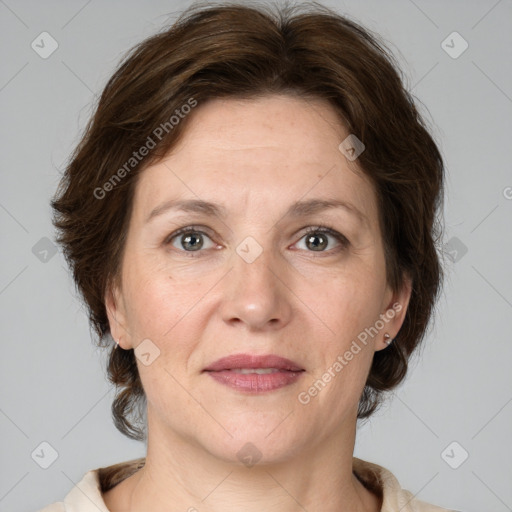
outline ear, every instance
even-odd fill
[[[132,348],[130,345],[131,340],[126,327],[126,319],[127,317],[124,302],[120,288],[116,283],[108,283],[104,300],[107,312],[111,334],[115,342],[118,342],[120,347],[126,350]]]
[[[376,340],[376,350],[386,349],[388,345],[385,341],[385,334],[389,335],[388,341],[394,340],[404,322],[412,291],[412,280],[409,275],[405,274],[403,284],[400,290],[394,292],[390,287],[388,287],[384,304],[384,309],[382,317],[385,321],[385,327],[379,332],[379,336]]]

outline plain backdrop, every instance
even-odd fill
[[[447,176],[445,213],[446,281],[434,322],[420,356],[412,362],[410,374],[385,407],[358,431],[355,456],[383,465],[394,473],[402,485],[423,500],[449,508],[471,512],[503,512],[512,510],[512,375],[512,334],[512,148],[512,1],[376,0],[324,2],[380,34],[395,52],[407,76],[409,90],[415,95],[446,160]],[[0,215],[1,231],[0,300],[1,314],[0,403],[0,511],[18,512],[33,510],[63,498],[87,470],[145,455],[145,445],[123,437],[112,425],[110,407],[113,394],[105,378],[104,355],[93,345],[84,309],[77,298],[60,250],[54,247],[49,201],[55,190],[63,167],[91,113],[94,96],[99,94],[124,52],[165,25],[191,3],[184,1],[34,1],[0,0],[0,52],[1,164]],[[44,36],[46,50],[57,49],[45,59],[33,46]],[[51,465],[44,470],[43,451]]]

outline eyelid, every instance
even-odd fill
[[[346,236],[339,232],[335,229],[325,224],[321,225],[312,225],[302,228],[299,232],[304,232],[300,237],[293,245],[295,245],[303,239],[306,235],[313,233],[320,233],[329,235],[338,241],[342,249],[347,247],[350,243]],[[164,240],[164,245],[170,245],[173,240],[181,235],[191,232],[206,235],[214,244],[213,236],[209,234],[212,230],[205,226],[189,225],[178,229],[169,235]],[[340,247],[326,251],[307,251],[313,253],[318,252],[318,254],[332,254],[340,250]],[[193,251],[186,251],[177,249],[180,253],[192,254],[204,252],[203,250]]]
[[[170,234],[164,239],[164,244],[170,244],[172,240],[180,235],[191,232],[198,233],[206,234],[209,238],[213,238],[211,234],[212,230],[206,226],[192,225],[188,225],[174,231]]]
[[[343,248],[347,248],[350,244],[350,240],[343,234],[334,228],[328,225],[324,224],[323,225],[311,226],[306,227],[306,232],[300,237],[299,242],[305,236],[311,233],[320,233],[329,235],[336,239]],[[324,251],[318,251],[318,254],[331,254],[337,250],[335,248],[334,250]],[[313,253],[316,251],[308,251]]]

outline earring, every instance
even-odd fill
[[[116,344],[115,350],[117,350],[119,347],[119,341],[114,338],[113,338]]]
[[[384,342],[389,346],[392,342],[391,336],[387,333],[385,333],[384,336]]]

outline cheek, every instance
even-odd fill
[[[366,269],[332,279],[318,296],[315,310],[321,312],[321,316],[325,318],[333,337],[338,340],[346,341],[356,336],[362,331],[373,324],[379,316],[383,293],[385,289],[385,283],[383,279],[375,275],[371,270]]]
[[[307,383],[308,388],[304,390],[310,397],[318,414],[330,411],[325,421],[336,423],[341,415],[357,407],[361,393],[364,387],[373,357],[374,338],[368,334],[370,327],[374,325],[380,314],[379,288],[374,284],[352,281],[342,283],[345,285],[337,295],[329,294],[324,297],[323,313],[330,322],[329,326],[332,332],[317,345],[317,349],[323,352],[319,360],[320,364],[315,368],[314,375]]]
[[[330,321],[329,326],[331,332],[316,346],[323,352],[319,359],[320,364],[315,368],[314,377],[306,384],[313,387],[305,390],[309,395],[308,389],[316,396],[310,399],[316,403],[313,407],[331,411],[333,421],[348,409],[356,408],[370,368],[373,357],[374,338],[369,333],[371,328],[379,318],[382,288],[382,284],[379,279],[372,278],[366,273],[366,278],[352,279],[341,279],[329,287],[329,292],[323,295],[323,314]]]
[[[126,305],[128,321],[131,327],[138,337],[154,338],[156,343],[171,335],[172,331],[179,330],[181,321],[187,317],[194,309],[208,289],[208,279],[195,279],[181,269],[169,268],[150,255],[137,257],[125,264],[124,274]]]
[[[128,297],[127,302],[128,322],[132,331],[132,335],[142,338],[149,338],[158,343],[164,333],[173,327],[178,320],[180,313],[179,309],[175,304],[180,304],[161,283],[154,281],[145,281],[139,286],[132,287],[126,294]],[[134,340],[136,345],[138,340]]]

